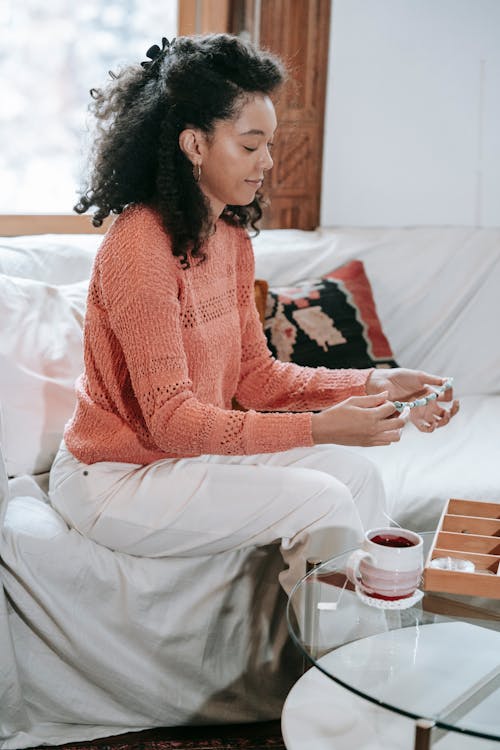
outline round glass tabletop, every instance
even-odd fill
[[[500,741],[500,600],[425,591],[419,601],[404,609],[379,608],[362,601],[345,575],[350,550],[313,568],[294,588],[289,598],[287,611],[288,625],[292,638],[307,660],[338,684],[367,700],[389,710],[416,720],[424,719],[434,723],[434,738],[449,731]],[[423,533],[425,551],[430,548],[435,533]]]

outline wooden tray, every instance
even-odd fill
[[[431,548],[424,566],[423,585],[424,590],[472,595],[500,599],[500,504],[459,499],[450,499],[444,509]],[[470,560],[475,566],[475,572],[466,572],[443,570],[429,567],[431,560],[442,557],[449,557]]]

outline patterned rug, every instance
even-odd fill
[[[57,750],[285,750],[279,720],[252,724],[240,724],[220,726],[163,728],[99,739],[83,743],[75,743],[58,746]],[[56,750],[45,746],[33,750]]]

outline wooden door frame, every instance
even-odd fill
[[[225,32],[230,31],[231,0],[178,0],[178,32],[179,36],[187,36],[197,34],[202,34],[216,32]]]

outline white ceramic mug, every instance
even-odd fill
[[[362,592],[371,597],[390,601],[411,597],[418,588],[423,570],[423,538],[413,531],[396,527],[374,529],[367,531],[361,548],[353,552],[348,559],[346,567],[347,576]]]

